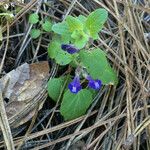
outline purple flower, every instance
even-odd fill
[[[91,76],[87,76],[86,79],[89,81],[88,86],[93,89],[97,90],[101,88],[102,84],[101,80],[95,79],[97,80],[92,79],[92,77]]]
[[[71,54],[73,54],[79,51],[79,49],[78,49],[73,46],[69,44],[62,44],[61,47],[64,51],[66,51]]]
[[[77,93],[82,89],[82,87],[80,83],[80,79],[79,76],[75,76],[75,77],[72,82],[68,85],[68,87],[71,92],[76,94]]]

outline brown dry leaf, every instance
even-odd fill
[[[29,79],[29,73],[30,69],[29,68],[29,64],[26,63],[20,66],[16,69],[15,69],[8,73],[3,77],[0,80],[0,87],[2,91],[4,99],[5,98],[11,99],[9,98],[13,95],[14,91],[14,88],[16,84],[16,83],[23,84],[25,80]]]
[[[18,82],[16,83],[14,89],[13,87],[13,92],[10,98],[11,100],[24,101],[29,101],[33,99],[43,88],[43,84],[45,80],[46,78],[47,80],[49,70],[48,67],[47,61],[46,63],[39,63],[31,64],[30,67],[30,75],[29,79],[26,80],[23,85]],[[27,78],[29,77],[27,76],[26,76]]]
[[[18,67],[17,69],[13,70],[0,79],[0,87],[2,91],[3,95],[3,98],[7,98],[9,99],[9,103],[5,106],[8,117],[8,119],[18,114],[26,107],[31,103],[34,98],[39,97],[36,95],[40,94],[40,90],[41,92],[45,86],[46,82],[44,82],[48,79],[49,69],[48,64],[45,60],[44,62],[36,63],[30,65],[26,63]],[[31,119],[34,114],[34,110],[32,108],[32,111],[26,113],[28,114],[23,117],[25,118],[21,118],[21,124],[22,124],[30,119]],[[41,105],[40,108],[42,107]]]
[[[24,106],[25,108],[25,104],[26,103],[17,101],[13,101],[11,102],[5,107],[8,119],[9,118],[10,118],[15,114],[19,111],[17,110],[21,110]]]

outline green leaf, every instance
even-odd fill
[[[108,65],[105,69],[103,73],[100,78],[103,82],[103,84],[108,84],[113,85],[113,84],[117,85],[118,84],[118,80],[116,72],[112,69],[114,68],[112,68]]]
[[[70,65],[74,68],[77,68],[79,64],[78,62],[80,61],[78,59],[80,58],[78,57],[79,55],[80,54],[76,53],[72,55],[73,57],[73,59],[69,65]]]
[[[75,30],[83,30],[83,25],[81,21],[77,18],[71,16],[67,16],[66,20],[66,24],[67,23],[69,27],[69,31],[72,32]]]
[[[36,13],[32,14],[29,16],[29,23],[34,24],[35,24],[39,21],[39,17],[38,14],[34,14]]]
[[[59,51],[58,52],[56,58],[55,56],[56,63],[60,64],[61,65],[66,65],[70,63],[73,59],[72,55],[68,53],[63,51],[63,50]]]
[[[58,52],[58,49],[60,49],[60,44],[56,41],[51,41],[51,42],[48,46],[48,54],[50,58],[55,58]]]
[[[84,89],[82,90],[76,94],[71,93],[68,89],[64,94],[64,96],[61,104],[60,111],[63,116],[65,120],[71,120],[81,116],[85,114],[88,108],[92,102],[92,95],[90,91],[86,89]]]
[[[62,33],[61,38],[62,43],[67,44],[69,44],[71,38],[71,34],[63,34]]]
[[[69,28],[67,23],[65,22],[60,22],[62,23],[58,23],[52,26],[52,30],[56,33],[60,35],[61,35],[61,40],[62,38],[63,43],[68,43],[69,42],[71,37],[71,33],[69,32]]]
[[[88,38],[86,37],[81,37],[77,39],[76,39],[74,43],[74,44],[77,48],[81,49],[85,46],[88,41]]]
[[[52,26],[52,30],[56,33],[62,35],[62,34],[65,35],[63,34],[68,34],[69,30],[69,28],[66,22],[62,22],[60,23],[55,24]]]
[[[77,68],[79,66],[74,62],[76,61],[72,61],[69,65],[70,65],[74,68]]]
[[[62,88],[65,81],[65,80],[64,76],[63,78],[61,77],[59,78],[54,78],[49,80],[48,83],[48,90],[47,88],[49,96],[56,102],[59,96],[61,89]]]
[[[52,25],[51,21],[47,20],[42,24],[43,31],[44,29],[47,33],[48,32],[52,31]]]
[[[86,22],[87,18],[85,16],[81,15],[78,16],[78,20],[79,20],[84,24]]]
[[[99,72],[102,72],[101,69],[103,70],[106,66],[107,67],[108,64],[105,53],[101,50],[99,49],[95,49],[90,51],[85,50],[81,50],[79,54],[80,60],[81,58],[81,63],[86,67],[90,74],[94,79],[97,79],[99,76]]]
[[[71,38],[76,39],[80,37],[81,35],[79,31],[77,30],[76,30],[71,34]]]
[[[105,54],[102,50],[98,49],[95,49],[91,51],[80,51],[80,54],[79,54],[82,65],[85,66],[88,72],[94,79],[98,79],[102,80],[102,83],[105,84],[117,84],[117,76],[115,72],[113,71],[108,62],[106,58]]]
[[[90,35],[93,39],[97,39],[98,37],[98,33],[103,27],[103,25],[106,21],[108,17],[108,13],[105,9],[99,8],[101,9],[98,9],[89,14],[89,16],[87,18],[86,22],[86,26],[89,31]]]
[[[33,39],[35,39],[39,37],[41,33],[42,32],[38,29],[31,29],[31,30],[30,34]]]
[[[71,36],[74,40],[73,44],[78,48],[81,49],[85,46],[89,39],[89,38],[83,31],[79,31],[75,30],[72,34]]]
[[[87,18],[85,16],[81,15],[79,15],[78,18],[82,23],[83,25],[83,31],[87,34],[89,32],[86,26],[86,22]],[[89,36],[88,35],[88,37],[89,37]]]
[[[55,62],[61,65],[66,65],[70,63],[74,58],[72,57],[74,56],[66,52],[61,49],[61,41],[60,41],[55,40],[51,42],[48,47],[48,54],[50,58],[53,58],[57,61]]]

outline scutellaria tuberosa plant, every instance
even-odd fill
[[[108,17],[108,13],[105,9],[101,8],[90,13],[87,17],[80,15],[77,17],[69,16],[63,21],[52,25],[51,29],[53,33],[53,37],[49,44],[48,49],[48,54],[50,58],[55,60],[58,65],[62,66],[69,65],[73,69],[71,75],[61,76],[57,78],[50,79],[48,83],[48,92],[50,97],[55,101],[60,100],[60,93],[62,93],[62,99],[60,102],[60,111],[63,116],[65,120],[70,120],[78,117],[86,113],[87,110],[93,101],[94,96],[96,91],[100,90],[102,86],[109,85],[116,85],[118,81],[117,76],[115,72],[111,67],[107,60],[105,52],[99,48],[94,47],[91,41],[98,40],[99,38],[99,33],[102,29]],[[63,85],[66,84],[66,86]]]

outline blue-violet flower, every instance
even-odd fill
[[[101,80],[95,79],[97,80],[92,79],[92,77],[91,76],[87,76],[86,78],[89,82],[88,81],[88,86],[93,89],[97,90],[101,88],[102,84]]]
[[[64,51],[66,51],[71,54],[73,54],[79,51],[79,49],[78,49],[73,46],[69,44],[62,44],[61,47]]]
[[[82,87],[80,83],[80,79],[78,75],[76,76],[75,76],[73,80],[68,86],[68,87],[71,92],[76,94],[77,93],[82,89]]]

